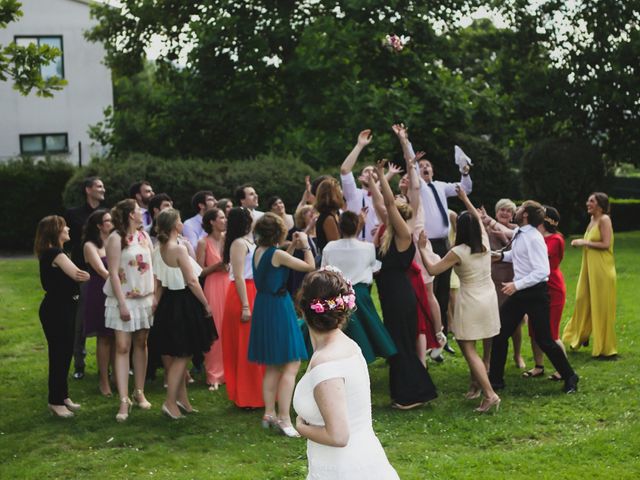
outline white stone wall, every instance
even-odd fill
[[[68,133],[69,154],[61,155],[76,166],[81,159],[83,165],[88,164],[92,154],[100,152],[100,146],[93,143],[88,134],[89,126],[103,120],[103,110],[114,103],[110,70],[102,63],[105,53],[101,44],[88,42],[83,34],[94,22],[90,17],[90,8],[87,2],[75,0],[21,0],[23,15],[17,22],[10,23],[5,29],[0,29],[0,44],[5,45],[13,41],[14,36],[63,36],[64,74],[68,84],[52,98],[41,98],[32,93],[25,97],[12,88],[12,81],[0,82],[0,161],[20,154],[20,134]]]

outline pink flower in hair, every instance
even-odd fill
[[[319,314],[324,313],[325,310],[323,305],[322,305],[320,301],[316,301],[316,303],[312,303],[310,306],[310,307],[315,313]]]

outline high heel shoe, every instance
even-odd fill
[[[74,413],[66,408],[66,406],[64,406],[48,404],[48,408],[52,415],[56,416],[60,418],[69,418],[74,417]],[[55,407],[64,407],[64,411],[62,408],[58,409]]]
[[[169,410],[165,403],[163,403],[161,409],[163,413],[169,417],[174,420],[177,420],[183,418],[183,415],[173,415]]]
[[[262,417],[261,424],[264,429],[274,428],[278,428],[278,422],[276,418],[272,415],[268,415],[266,414]]]
[[[290,438],[299,438],[300,436],[299,432],[295,429],[292,425],[284,426],[282,421],[278,419],[276,423],[277,428],[279,429],[282,434]]]
[[[117,422],[120,423],[124,422],[127,420],[132,408],[132,403],[129,397],[122,397],[121,400],[121,404],[126,404],[127,406],[127,412],[125,413],[121,413],[119,412],[115,417]]]
[[[187,409],[187,407],[179,401],[176,401],[176,403],[179,409],[183,411],[184,413],[189,414],[195,413],[199,413],[199,410],[195,409],[196,408],[191,407],[191,409]]]
[[[480,397],[481,395],[481,390],[476,388],[472,387],[464,394],[464,398],[468,400],[476,399]]]
[[[73,402],[71,399],[68,398],[64,400],[64,404],[68,410],[72,411],[73,412],[79,411],[81,408],[81,404]]]
[[[148,410],[152,407],[151,403],[146,400],[143,390],[139,389],[136,389],[133,395],[134,402],[138,405],[138,407],[144,410]],[[142,400],[139,399],[142,398]]]
[[[476,412],[483,413],[489,413],[491,409],[495,406],[495,412],[498,413],[501,401],[500,397],[496,397],[492,400],[488,400],[484,399],[479,407],[475,409]]]

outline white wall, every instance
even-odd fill
[[[13,41],[15,35],[50,35],[63,37],[64,73],[67,84],[61,91],[55,92],[53,98],[41,98],[32,93],[25,97],[15,90],[11,81],[0,82],[0,160],[20,154],[19,134],[67,133],[69,146],[68,161],[77,165],[79,160],[79,142],[81,143],[82,165],[88,164],[92,154],[100,152],[100,146],[93,144],[88,135],[88,127],[103,119],[103,109],[113,103],[111,72],[102,62],[105,53],[101,44],[88,42],[82,34],[95,22],[89,18],[90,8],[85,2],[73,0],[21,0],[23,15],[17,22],[10,23],[5,29],[0,29],[0,44],[5,45]]]

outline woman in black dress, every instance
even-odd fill
[[[49,368],[48,381],[48,408],[54,415],[65,418],[72,417],[81,406],[69,399],[68,384],[68,375],[74,346],[74,323],[78,297],[78,282],[84,282],[90,279],[89,273],[78,268],[62,250],[63,244],[70,240],[69,228],[63,218],[56,215],[44,217],[38,224],[34,244],[34,251],[39,260],[41,284],[46,293],[39,309],[40,319],[48,345]]]
[[[399,352],[394,356],[389,358],[389,376],[392,407],[405,410],[417,407],[437,397],[436,389],[427,371],[421,362],[416,351],[417,323],[417,309],[416,298],[407,273],[416,251],[411,230],[406,222],[411,219],[413,213],[411,207],[403,201],[397,204],[392,191],[384,174],[384,167],[386,160],[377,161],[376,168],[387,214],[387,224],[378,251],[378,256],[382,263],[381,269],[376,278],[384,322]],[[378,188],[374,181],[369,188]]]

